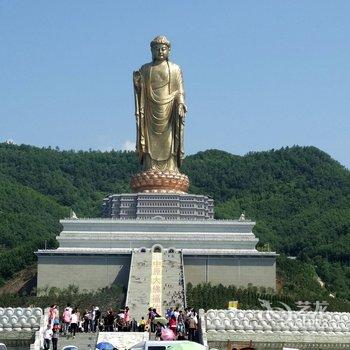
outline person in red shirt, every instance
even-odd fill
[[[169,321],[169,326],[171,330],[172,330],[175,335],[176,335],[177,331],[177,321],[175,315],[172,315]]]

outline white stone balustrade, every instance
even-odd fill
[[[342,336],[350,336],[350,313],[338,312],[312,312],[265,310],[208,310],[205,315],[206,321],[206,329],[210,332],[225,332],[236,333],[267,333],[302,334],[337,335]]]
[[[40,321],[43,316],[43,312],[41,308],[19,308],[21,307],[14,308],[10,307],[6,308],[0,308],[0,331],[19,331],[23,330],[28,331],[34,331],[39,329]]]

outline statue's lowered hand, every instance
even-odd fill
[[[141,85],[141,75],[139,71],[134,71],[133,74],[133,78],[134,86],[138,89],[140,89]]]
[[[184,118],[186,113],[186,106],[183,104],[179,104],[178,107],[178,114],[180,118]]]

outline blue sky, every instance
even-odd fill
[[[280,0],[272,1],[91,1],[34,1],[0,0],[0,142],[10,138],[16,142],[42,146],[58,146],[62,149],[98,149],[102,150],[130,148],[135,138],[133,92],[131,79],[132,71],[150,60],[149,41],[158,34],[165,34],[172,42],[172,60],[183,68],[188,109],[185,137],[185,148],[188,155],[211,147],[242,155],[248,152],[295,145],[312,145],[320,148],[350,169],[350,20],[350,1],[284,1]]]

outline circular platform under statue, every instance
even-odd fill
[[[187,193],[189,186],[189,180],[188,176],[179,172],[148,170],[143,172],[139,173],[132,177],[131,182],[131,187],[133,192],[142,193]]]

